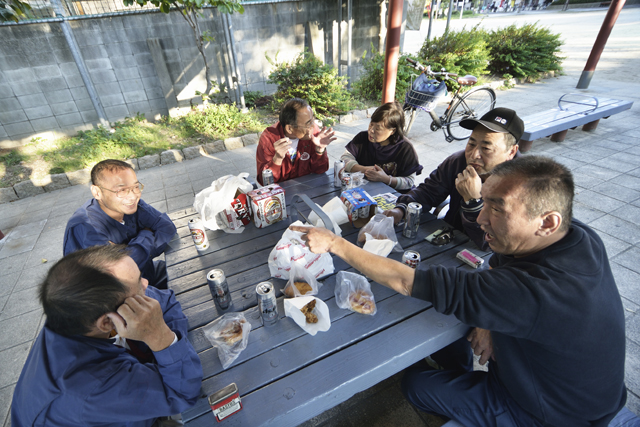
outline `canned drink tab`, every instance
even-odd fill
[[[402,262],[407,265],[414,269],[416,269],[421,260],[421,256],[420,255],[417,251],[410,250],[406,251],[405,251],[402,258]]]

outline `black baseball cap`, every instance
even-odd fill
[[[494,132],[505,133],[509,133],[513,135],[518,143],[524,132],[524,123],[521,118],[517,115],[515,111],[507,108],[496,108],[484,114],[480,119],[465,119],[460,122],[461,127],[472,130],[476,127],[478,123],[481,124],[488,129]]]

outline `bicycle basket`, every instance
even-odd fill
[[[405,97],[405,103],[415,107],[430,111],[434,109],[442,97],[446,96],[447,92],[445,83],[434,80],[428,80],[424,74],[422,74],[411,83],[411,85]]]

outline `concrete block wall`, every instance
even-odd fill
[[[188,109],[191,104],[201,102],[195,91],[204,91],[206,84],[203,62],[195,44],[193,32],[179,12],[163,13],[151,12],[68,21],[108,119],[111,123],[141,113],[151,120],[169,113],[165,96],[175,96],[178,106]],[[100,122],[58,22],[0,26],[0,149],[21,146],[35,137],[52,138],[94,127]],[[311,21],[320,28],[325,62],[332,64],[334,55],[335,22],[338,18],[338,5],[336,1],[324,2],[308,1],[255,4],[245,4],[245,13],[231,15],[243,89],[272,94],[277,88],[267,83],[272,66],[264,55],[281,60],[290,60],[311,44],[306,27]],[[358,78],[357,65],[364,51],[379,45],[381,0],[353,0],[352,76]],[[205,9],[201,24],[202,31],[209,31],[215,40],[205,45],[213,80],[220,84],[227,80],[229,62],[220,14],[214,9]],[[159,39],[172,87],[169,94],[164,93],[148,44],[148,39]],[[343,49],[342,60],[346,60],[347,26],[343,25]],[[343,20],[347,17],[345,0],[343,6]]]

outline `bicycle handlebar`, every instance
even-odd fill
[[[455,73],[449,73],[445,71],[441,72],[433,72],[430,67],[431,66],[424,66],[418,62],[412,59],[407,57],[408,58],[404,58],[409,62],[415,66],[413,67],[421,71],[422,71],[429,76],[444,76],[445,78],[446,79],[450,77],[456,77],[459,75]]]

